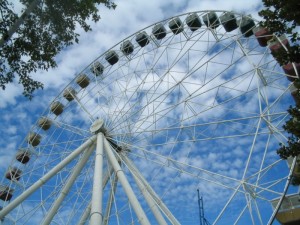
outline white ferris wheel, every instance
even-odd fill
[[[279,143],[286,143],[286,135],[281,127],[288,116],[286,110],[292,103],[291,93],[294,87],[281,67],[271,55],[272,48],[285,47],[285,40],[264,32],[251,17],[224,11],[199,11],[170,18],[145,28],[123,40],[96,59],[76,76],[74,80],[54,99],[30,131],[19,148],[1,183],[0,190],[1,207],[0,216],[2,224],[118,224],[199,224],[196,189],[205,197],[206,217],[211,224],[266,224],[273,220],[279,203],[287,193],[288,179],[293,170],[275,154]]]

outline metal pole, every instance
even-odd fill
[[[284,188],[283,192],[278,203],[277,204],[277,205],[274,210],[267,224],[268,225],[272,225],[280,208],[284,198],[285,197],[288,190],[289,185],[290,185],[292,174],[294,170],[296,163],[296,156],[293,161],[292,166],[291,166],[287,181]]]
[[[50,171],[37,181],[20,195],[0,211],[0,219],[4,218],[7,214],[15,208],[28,197],[40,187],[44,184],[55,175],[69,163],[89,146],[95,142],[96,136],[94,135],[85,142],[79,147],[76,150],[72,151],[70,155],[68,156],[53,168]]]
[[[106,152],[108,159],[113,167],[118,178],[124,190],[127,195],[130,202],[138,218],[139,223],[143,225],[150,225],[150,223],[148,219],[132,189],[126,177],[113,152],[109,143],[105,138],[104,140],[104,148]]]
[[[71,174],[60,193],[60,194],[53,204],[51,208],[48,212],[42,224],[42,225],[46,225],[50,224],[52,220],[56,214],[62,202],[69,192],[76,179],[82,170],[89,158],[94,149],[94,145],[91,145],[87,151],[85,151],[83,156],[74,168]]]
[[[103,218],[102,209],[103,186],[103,141],[104,137],[102,132],[97,133],[97,143],[95,161],[94,177],[93,188],[92,198],[91,205],[90,221],[90,225],[101,225],[102,223]]]
[[[132,163],[128,162],[127,166],[129,170],[133,175],[134,179],[138,186],[145,199],[146,199],[147,203],[155,217],[159,225],[167,225],[167,224],[158,207],[157,208],[157,204],[154,200],[149,193],[147,189],[143,183],[139,178],[139,176],[135,174],[135,168],[132,167]],[[126,159],[124,160],[125,155],[121,155],[122,159],[125,161]]]
[[[90,217],[91,207],[91,201],[88,206],[87,206],[80,219],[78,223],[78,225],[84,225],[88,219],[89,215]],[[101,189],[104,189],[107,183],[113,172],[113,169],[112,169],[107,173],[106,174],[106,175],[103,180],[103,188]]]
[[[199,188],[198,190],[197,188],[198,197],[198,201],[199,213],[200,225],[204,225],[204,220],[203,222],[204,218],[203,207],[202,197],[200,198]]]
[[[78,221],[78,225],[85,225],[86,221],[87,221],[89,216],[90,216],[91,207],[91,203],[89,203],[89,204],[83,213],[81,217],[79,223]]]
[[[112,203],[114,199],[114,197],[116,190],[118,178],[115,174],[112,184],[112,186],[110,192],[109,199],[108,197],[107,205],[104,218],[103,223],[103,225],[108,225],[109,219],[111,212]]]
[[[181,225],[168,208],[163,202],[152,188],[139,171],[135,166],[133,162],[126,156],[124,154],[124,159],[123,157],[124,162],[128,165],[130,164],[134,169],[134,170],[139,177],[139,178],[144,184],[147,190],[152,197],[156,202],[156,203],[171,222],[174,225]]]

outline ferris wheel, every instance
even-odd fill
[[[281,67],[271,55],[272,47],[284,47],[284,40],[269,34],[253,35],[263,31],[251,17],[224,11],[200,11],[184,14],[164,20],[143,29],[123,40],[100,56],[78,74],[52,102],[30,131],[19,148],[1,183],[0,190],[1,207],[0,218],[3,224],[186,224],[199,224],[196,189],[200,191],[206,206],[206,218],[213,224],[267,224],[274,216],[274,199],[282,199],[286,193],[291,169],[275,154],[279,142],[285,143],[287,138],[281,127],[288,116],[286,110],[292,103],[291,93],[294,87]]]

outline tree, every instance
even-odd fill
[[[277,36],[286,35],[290,38],[291,44],[288,48],[288,51],[283,50],[276,53],[275,57],[280,64],[284,65],[290,62],[295,62],[300,63],[300,48],[299,44],[300,40],[300,35],[297,31],[297,28],[300,24],[300,10],[298,10],[300,7],[300,0],[284,0],[286,1],[278,0],[263,0],[263,3],[266,8],[260,11],[259,15],[263,17],[264,21],[260,22],[263,27],[267,27],[270,32],[276,34]]]
[[[280,148],[277,150],[277,154],[283,159],[287,159],[289,157],[295,157],[299,155],[300,153],[300,144],[299,140],[300,136],[300,112],[298,106],[294,107],[290,106],[289,110],[288,108],[288,113],[290,114],[291,118],[287,121],[283,127],[283,129],[289,133],[290,135],[288,139],[287,145],[280,144]],[[298,93],[299,95],[299,90]]]
[[[300,21],[300,2],[297,0],[263,0],[263,3],[266,8],[260,11],[259,15],[265,19],[261,22],[261,26],[266,27],[269,31],[277,36],[285,35],[289,38],[291,43],[288,47],[288,51],[284,50],[276,52],[274,56],[278,62],[282,65],[292,62],[300,63],[300,48],[299,44],[300,40],[300,34],[296,31],[299,27]],[[288,111],[290,118],[282,128],[289,134],[288,140],[286,145],[280,144],[277,154],[283,159],[286,159],[290,157],[298,157],[300,154],[300,109],[299,111],[300,103],[300,80],[298,79],[293,83],[297,91],[293,94],[297,105],[289,107]],[[293,175],[291,178],[291,185],[300,185],[300,177]],[[297,161],[297,166],[299,166]]]
[[[39,70],[45,70],[56,67],[55,56],[64,48],[78,42],[79,34],[75,32],[76,26],[80,26],[86,32],[90,31],[91,27],[87,24],[87,20],[91,18],[93,22],[98,22],[100,18],[97,6],[103,4],[110,9],[115,9],[116,5],[110,0],[81,0],[77,1],[71,0],[46,0],[42,1],[38,0],[19,0],[27,8],[20,17],[13,11],[14,6],[6,0],[1,0],[0,7],[0,32],[1,36],[0,55],[0,87],[4,90],[7,84],[13,82],[15,78],[19,78],[19,82],[23,87],[23,95],[30,98],[33,98],[33,93],[36,89],[43,88],[43,84],[30,78],[30,74]],[[13,28],[18,28],[12,32]]]

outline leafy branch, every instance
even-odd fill
[[[100,20],[98,5],[103,4],[110,9],[115,9],[116,5],[109,0],[80,0],[82,1],[66,0],[62,1],[56,0],[33,1],[27,0],[19,0],[27,8],[23,11],[23,15],[19,17],[14,12],[13,5],[6,0],[2,0],[0,4],[0,27],[1,39],[3,43],[0,49],[0,86],[4,91],[7,84],[13,82],[16,76],[23,87],[23,95],[31,99],[35,90],[43,88],[43,84],[31,78],[30,74],[39,70],[47,70],[56,67],[55,56],[59,53],[66,47],[78,42],[79,34],[74,31],[78,25],[86,32],[91,31],[91,26],[86,22],[91,18],[95,23]],[[31,10],[27,10],[35,2],[34,6]],[[17,29],[12,29],[12,27],[17,27]]]

